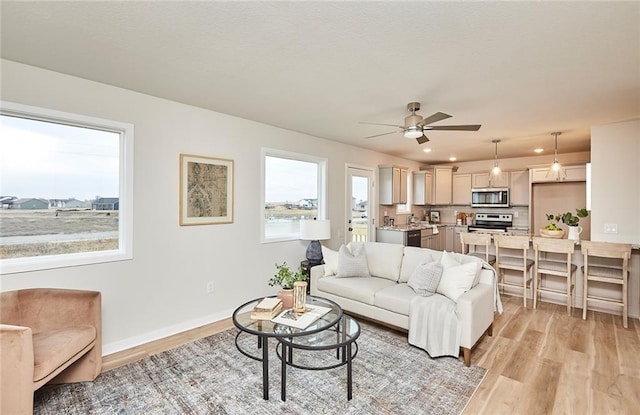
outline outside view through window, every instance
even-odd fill
[[[357,242],[364,242],[368,241],[367,233],[368,229],[368,192],[369,180],[365,177],[353,176],[352,181],[352,207],[351,211],[352,223],[352,241]]]
[[[0,259],[99,251],[118,249],[119,233],[119,203],[120,133],[11,116],[1,115],[0,122]]]
[[[299,233],[299,220],[304,219],[318,218],[318,185],[319,163],[269,156],[265,156],[265,231],[265,239],[296,237]]]

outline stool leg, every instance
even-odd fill
[[[628,307],[627,294],[628,296],[627,289],[627,281],[624,281],[622,286],[622,290],[623,312],[623,326],[625,329],[628,328]]]
[[[583,311],[582,316],[583,320],[586,320],[587,314],[587,291],[588,279],[586,275],[586,273],[583,277]]]

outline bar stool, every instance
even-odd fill
[[[628,274],[628,264],[630,260],[632,245],[630,244],[602,242],[582,241],[581,247],[584,258],[584,264],[582,267],[584,277],[583,284],[583,319],[586,319],[588,301],[593,300],[611,303],[622,307],[623,321],[624,328],[628,328],[628,296],[627,292]],[[595,282],[613,284],[621,286],[622,292],[622,298],[619,300],[611,298],[605,298],[594,295],[588,296],[588,286],[589,282]]]
[[[477,257],[484,260],[493,266],[496,260],[496,256],[492,254],[489,254],[489,246],[491,245],[492,239],[491,234],[472,232],[461,232],[460,237],[462,248],[462,253],[468,255]],[[484,251],[477,251],[477,246],[484,246]],[[471,251],[472,245],[473,247],[473,251]]]
[[[505,286],[521,287],[523,290],[523,298],[524,306],[526,309],[527,297],[527,284],[531,285],[532,277],[531,273],[533,269],[534,261],[527,258],[527,254],[529,247],[529,236],[514,236],[495,234],[493,236],[496,260],[494,267],[498,274],[498,285],[504,289]],[[511,270],[523,272],[523,281],[521,285],[513,283],[505,282],[504,274],[504,270]],[[515,251],[520,251],[520,253],[514,252]]]
[[[573,294],[575,283],[573,276],[577,270],[577,266],[573,264],[571,259],[575,249],[575,241],[568,239],[553,239],[541,237],[533,237],[533,247],[535,252],[534,285],[534,290],[533,309],[537,308],[537,303],[538,295],[544,292],[549,292],[561,295],[566,296],[567,312],[570,316],[573,305]],[[542,286],[542,275],[562,277],[566,278],[566,290],[556,289],[549,286]],[[559,256],[553,254],[565,254],[564,260],[557,258],[551,259],[548,254],[557,257]]]

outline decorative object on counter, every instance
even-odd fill
[[[297,313],[304,313],[306,310],[306,303],[307,281],[298,281],[294,283],[293,292],[293,311]]]
[[[433,223],[439,223],[440,221],[440,212],[438,211],[431,211],[430,214],[430,222]]]
[[[331,231],[330,220],[300,220],[300,239],[311,241],[308,246],[306,252],[306,257],[309,262],[310,266],[321,265],[323,258],[320,240],[326,240],[331,238]]]
[[[281,265],[275,264],[277,271],[268,281],[269,286],[279,285],[282,289],[278,294],[278,298],[282,300],[283,308],[292,308],[293,304],[293,289],[295,282],[302,281],[306,282],[307,277],[301,266],[294,273],[287,265],[285,261]]]
[[[557,136],[563,134],[560,132],[554,132],[550,134],[553,135],[555,139],[554,161],[550,167],[545,177],[550,177],[548,176],[554,177],[555,175],[555,180],[560,180],[566,178],[566,172],[564,168],[563,169],[558,160],[558,151],[557,153],[558,145],[558,141]]]
[[[561,222],[568,226],[569,232],[568,238],[578,242],[579,236],[582,231],[582,227],[578,226],[580,218],[588,217],[588,212],[586,208],[582,208],[577,210],[575,215],[570,212],[568,212],[557,214],[546,214],[547,220],[552,221],[542,229],[540,229],[540,233],[542,236],[554,238],[563,238],[565,233],[566,232],[562,229],[557,226]]]

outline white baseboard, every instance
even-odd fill
[[[156,330],[115,342],[102,345],[102,355],[105,356],[151,342],[193,329],[231,317],[233,310],[229,309],[224,311],[199,318],[175,325]]]

